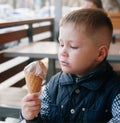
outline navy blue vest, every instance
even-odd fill
[[[120,79],[117,75],[112,69],[109,64],[105,62],[101,65],[93,72],[86,76],[82,78],[75,77],[74,75],[62,73],[62,72],[53,77],[49,84],[49,93],[51,98],[50,111],[50,115],[49,117],[51,121],[51,123],[101,123],[109,121],[112,117],[111,109],[112,107],[112,103],[115,97],[119,92],[120,94]]]

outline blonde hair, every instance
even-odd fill
[[[106,35],[108,32],[108,41],[105,41],[109,43],[110,43],[112,38],[113,28],[110,18],[108,16],[103,10],[99,9],[78,9],[80,10],[75,10],[69,13],[62,18],[60,22],[60,26],[62,26],[68,23],[71,23],[78,27],[82,25],[85,27],[85,33],[89,35],[90,36],[94,35],[101,32],[97,31],[102,28],[106,28],[107,30]]]

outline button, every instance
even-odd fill
[[[72,109],[70,110],[71,114],[74,114],[76,112],[74,111],[76,110]]]
[[[77,95],[78,94],[80,93],[80,89],[76,89],[75,91]]]
[[[80,82],[79,81],[79,78],[76,78],[76,83]]]
[[[108,109],[106,109],[105,111],[107,114],[108,110]]]
[[[65,106],[61,105],[61,109],[65,108],[63,107]]]
[[[87,109],[83,108],[82,107],[82,111],[85,111]]]

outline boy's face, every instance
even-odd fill
[[[95,68],[98,63],[96,63],[96,61],[98,54],[97,48],[90,38],[88,38],[85,32],[84,27],[85,26],[82,26],[78,28],[74,26],[70,23],[69,23],[60,27],[59,42],[60,43],[58,56],[61,66],[62,70],[67,73],[70,73],[78,75],[83,76],[87,74]]]

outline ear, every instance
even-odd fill
[[[101,62],[105,59],[108,53],[108,46],[107,45],[103,45],[99,47],[98,50],[97,57],[96,61],[100,63]]]

